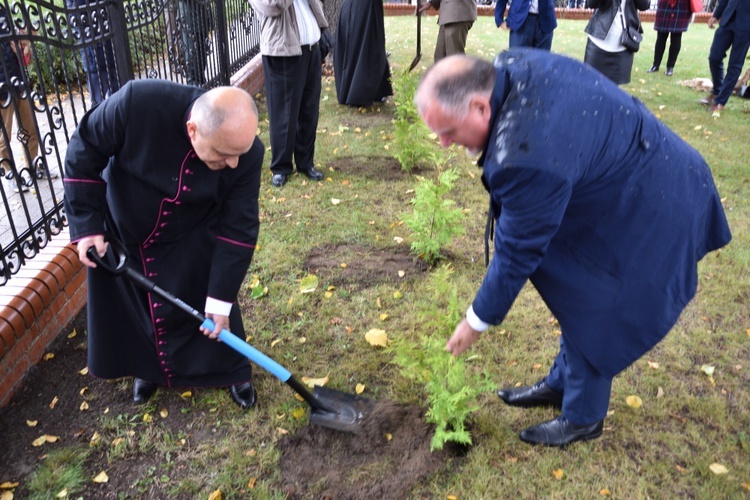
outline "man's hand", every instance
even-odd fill
[[[216,314],[206,313],[206,318],[210,319],[214,322],[215,326],[213,331],[209,329],[201,327],[200,329],[202,333],[212,339],[217,339],[222,330],[225,329],[229,330],[229,317]]]
[[[499,27],[499,28],[507,31],[507,30],[511,30],[510,29],[507,25],[507,22],[503,21],[503,22]]]
[[[475,330],[471,327],[466,319],[463,319],[457,326],[451,338],[446,345],[447,350],[457,357],[472,345],[479,337],[481,332]]]
[[[432,4],[428,1],[420,5],[418,10],[415,11],[415,15],[419,15],[427,10],[432,7]]]
[[[86,255],[89,248],[94,247],[97,253],[100,257],[104,257],[107,251],[108,245],[104,240],[104,235],[91,235],[83,238],[77,242],[79,260],[86,266],[93,268],[97,267],[96,263],[90,260]]]
[[[720,25],[720,20],[712,16],[711,16],[708,21],[708,26],[710,29],[714,29],[716,24],[719,23]]]

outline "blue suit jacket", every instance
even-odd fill
[[[725,26],[732,21],[732,15],[736,14],[734,20],[734,29],[740,31],[750,31],[750,0],[719,0],[712,15],[721,22],[719,23]]]
[[[708,252],[729,243],[731,236],[708,166],[699,153],[659,121],[637,100],[582,62],[545,51],[518,48],[500,54],[495,61],[497,79],[492,99],[491,131],[480,163],[496,217],[495,253],[472,307],[479,318],[494,325],[502,321],[525,282],[530,279],[560,325],[564,335],[603,376],[614,376],[636,360],[665,336],[695,293],[697,284],[697,262]]]
[[[525,22],[528,16],[531,0],[513,0],[510,4],[507,21],[507,26],[512,30],[518,30]],[[542,32],[546,33],[550,33],[557,27],[554,0],[539,0],[539,19]],[[498,28],[503,22],[503,17],[509,0],[497,0],[495,7],[495,21]]]

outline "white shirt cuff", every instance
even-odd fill
[[[221,301],[207,296],[206,302],[205,309],[206,314],[213,314],[223,316],[229,316],[233,303]]]
[[[466,312],[466,318],[468,322],[472,329],[479,332],[485,332],[489,327],[491,325],[481,320],[475,313],[471,305]]]

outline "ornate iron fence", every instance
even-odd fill
[[[0,222],[0,287],[45,247],[52,236],[60,233],[66,224],[63,208],[62,168],[69,138],[85,112],[131,79],[160,78],[209,88],[229,84],[231,76],[259,52],[260,29],[258,21],[247,0],[0,0],[0,168],[2,172]]]

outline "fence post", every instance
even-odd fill
[[[215,25],[216,25],[217,45],[219,65],[219,76],[221,85],[230,85],[229,60],[229,48],[226,7],[224,0],[215,0],[216,11],[217,19]]]
[[[113,34],[114,50],[119,82],[121,86],[134,78],[134,74],[127,26],[125,13],[124,2],[117,0],[112,0],[108,10],[110,15],[111,26]]]

